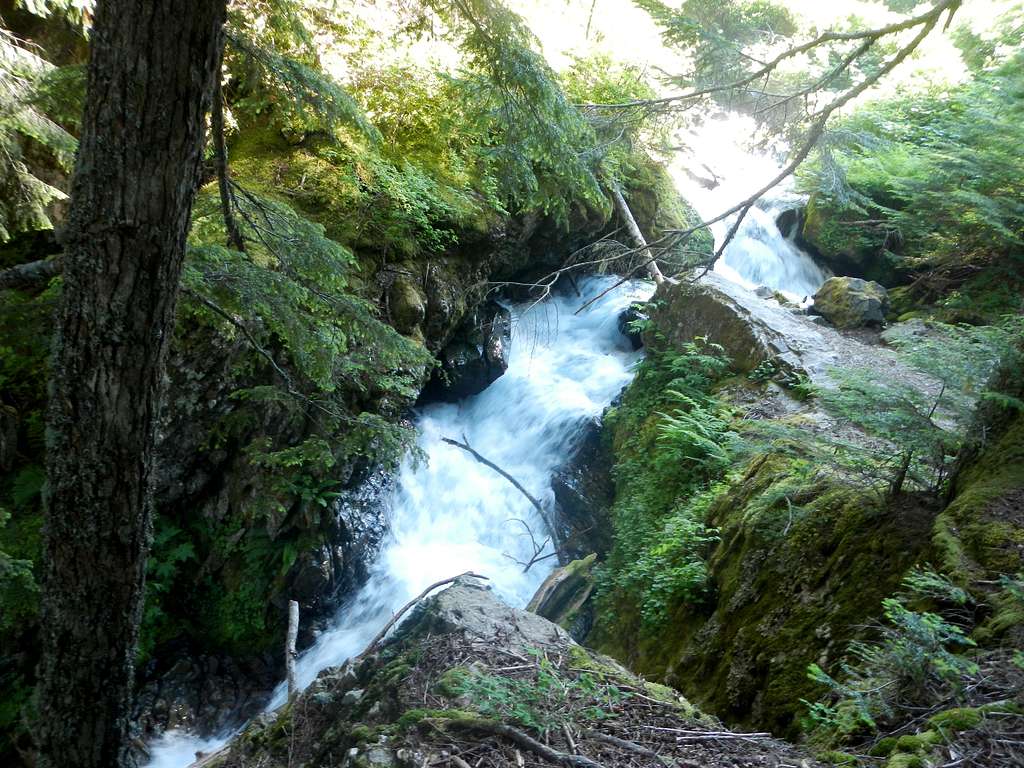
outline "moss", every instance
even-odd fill
[[[414,727],[425,720],[437,720],[442,721],[446,720],[463,722],[481,720],[480,715],[471,712],[455,709],[446,709],[442,710],[422,708],[409,709],[398,718],[397,723],[399,730],[403,731]]]
[[[349,733],[348,737],[354,745],[372,743],[377,741],[378,730],[362,723],[354,725]]]
[[[885,763],[885,768],[927,768],[927,761],[925,757],[917,754],[899,753],[892,756],[890,760]]]
[[[440,695],[452,699],[456,698],[460,696],[467,677],[472,674],[468,668],[464,667],[453,667],[442,674],[434,685],[434,690]]]
[[[855,636],[856,628],[879,614],[882,599],[897,589],[905,571],[921,557],[935,513],[924,507],[885,508],[874,494],[834,482],[801,481],[800,468],[788,456],[769,454],[755,460],[717,496],[707,511],[707,523],[720,533],[707,561],[715,593],[709,604],[676,603],[663,630],[649,634],[621,631],[597,635],[602,648],[645,675],[680,688],[696,706],[730,721],[795,736],[803,699],[815,700],[821,691],[805,674],[809,663],[826,661]],[[792,516],[783,498],[770,502],[779,483],[790,477],[796,490],[788,496],[800,512]],[[636,618],[635,606],[620,600],[615,606],[619,627]]]
[[[897,737],[888,736],[881,739],[869,749],[868,754],[875,757],[884,757],[889,755],[895,750],[897,742]]]
[[[935,731],[931,730],[916,734],[908,734],[898,737],[896,744],[896,750],[900,752],[905,752],[914,753],[926,751],[936,744],[942,743],[943,739],[939,733]]]
[[[948,575],[960,585],[969,588],[977,580],[991,579],[994,574],[1015,573],[1024,568],[1024,520],[1019,513],[1024,500],[1024,416],[1017,416],[957,479],[955,499],[938,518],[933,531],[932,544],[936,559]],[[1019,619],[1012,601],[997,602],[997,619],[986,630],[992,635],[1013,625]]]
[[[1002,701],[987,704],[979,707],[969,708],[952,708],[934,715],[928,719],[928,723],[940,733],[945,736],[974,728],[981,724],[988,712],[1005,712],[1019,714],[1023,711],[1019,706],[1011,702]]]

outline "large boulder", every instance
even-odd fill
[[[644,335],[646,345],[655,350],[666,349],[679,350],[699,338],[722,347],[737,372],[749,372],[768,360],[783,368],[817,379],[825,377],[829,369],[841,362],[845,351],[855,346],[832,330],[818,326],[807,316],[795,313],[774,299],[765,299],[713,271],[696,278],[684,279],[675,284],[664,283],[651,300],[651,323]]]
[[[881,284],[852,277],[834,277],[827,279],[814,297],[814,311],[827,319],[838,328],[848,329],[872,326],[877,327],[884,324],[889,305],[889,299],[887,291]]]
[[[511,317],[509,309],[492,302],[469,314],[452,339],[444,346],[439,355],[439,364],[423,393],[422,401],[442,400],[452,402],[481,392],[504,373],[508,366],[508,356],[511,344]]]
[[[722,732],[721,724],[696,712],[676,691],[642,680],[611,660],[577,645],[564,630],[537,615],[507,606],[491,591],[461,579],[455,585],[422,604],[389,641],[341,668],[328,668],[288,706],[256,719],[224,749],[202,763],[217,768],[323,766],[420,768],[425,765],[452,766],[475,764],[483,757],[487,765],[624,766],[628,765],[735,766],[821,765],[791,746],[766,737],[747,738]]]

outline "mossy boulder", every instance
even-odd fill
[[[426,316],[427,305],[426,298],[418,286],[411,279],[400,277],[394,280],[388,293],[388,302],[395,329],[406,335],[411,335],[421,331],[421,326]]]
[[[686,760],[713,768],[737,765],[801,765],[811,768],[824,768],[792,746],[769,739],[700,739],[681,743],[671,728],[697,734],[721,730],[721,724],[700,714],[674,690],[651,685],[614,662],[573,642],[564,631],[539,616],[506,606],[490,591],[469,580],[463,580],[421,604],[386,643],[359,657],[343,671],[329,668],[288,706],[254,721],[212,760],[222,768],[257,765],[273,768],[295,765],[406,766],[461,764],[452,755],[486,754],[495,765],[513,765],[540,755],[529,745],[538,743],[565,756],[562,765],[589,754],[606,766],[625,765],[636,760],[636,746],[621,740],[643,730],[643,742],[671,762]],[[357,704],[348,703],[344,692],[356,686],[365,692]],[[642,729],[650,721],[670,730],[662,731]]]
[[[554,570],[543,582],[527,607],[528,610],[546,618],[567,630],[574,639],[581,640],[587,635],[593,623],[593,607],[591,599],[596,584],[593,571],[597,556],[593,553],[582,559],[574,561],[563,567]]]
[[[898,242],[885,230],[858,226],[851,223],[864,217],[855,211],[838,211],[817,195],[812,195],[803,213],[798,243],[814,255],[815,259],[829,268],[836,275],[847,275],[878,282],[886,286],[898,285],[906,280],[908,269],[907,263],[894,249],[898,250]]]
[[[730,721],[795,736],[803,709],[800,699],[814,700],[821,691],[805,674],[809,663],[828,665],[839,660],[856,629],[879,614],[882,600],[898,588],[904,573],[924,552],[935,511],[911,503],[889,507],[873,494],[845,484],[822,481],[790,493],[791,505],[773,493],[793,471],[786,456],[764,455],[720,493],[708,512],[707,523],[720,533],[707,561],[712,583],[706,603],[678,603],[661,629],[635,633],[636,607],[626,604],[615,604],[616,623],[602,625],[600,616],[594,636],[599,648],[644,673],[683,690],[696,705]]]
[[[824,317],[836,327],[846,329],[874,326],[880,326],[884,324],[889,307],[889,299],[886,289],[878,283],[851,277],[832,277],[825,281],[814,297],[814,311]]]
[[[1024,414],[1004,416],[1003,423],[992,425],[990,441],[959,474],[955,481],[953,500],[936,520],[932,538],[936,559],[946,573],[962,586],[975,592],[978,598],[992,606],[993,611],[975,632],[975,638],[985,644],[997,638],[1015,639],[1024,644],[1024,603],[1010,587],[979,589],[979,585],[999,584],[1001,578],[1024,572]]]

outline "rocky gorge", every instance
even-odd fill
[[[584,2],[540,10],[586,38],[556,51],[502,2],[331,4],[231,2],[193,200],[181,273],[166,285],[174,325],[129,338],[100,329],[92,335],[132,359],[169,338],[152,392],[152,465],[139,525],[94,534],[96,549],[133,532],[142,558],[123,646],[81,658],[124,671],[118,722],[131,744],[115,762],[141,767],[523,768],[1010,768],[1024,764],[1024,240],[1020,41],[978,26],[976,12],[942,0],[911,9],[862,1],[819,39],[822,20],[776,2],[645,2],[611,13]],[[78,455],[56,437],[55,321],[77,289],[65,235],[93,17],[74,3],[0,3],[0,488],[0,764],[53,766],[43,739],[76,718],[47,718],[59,676],[46,676],[47,598],[94,582],[47,577],[56,538],[52,502],[53,467]],[[947,82],[873,87],[934,31],[962,71]],[[638,12],[664,47],[609,44]],[[651,58],[672,51],[686,72],[674,77]],[[83,724],[102,706],[72,701]],[[75,561],[103,580],[86,546]],[[80,646],[102,637],[85,620]],[[107,462],[111,479],[131,463]]]

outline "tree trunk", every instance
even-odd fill
[[[244,241],[234,216],[230,184],[224,122],[224,99],[221,80],[222,76],[219,71],[215,80],[211,116],[211,129],[217,178],[228,247],[241,252],[245,251]]]
[[[646,268],[648,274],[659,286],[665,279],[658,266],[656,260],[636,222],[621,192],[616,184],[610,183],[609,187],[615,207],[627,228],[635,247],[640,250],[641,258],[647,259]]]
[[[163,390],[164,362],[172,331],[187,234],[204,146],[205,122],[222,41],[225,0],[99,0],[92,33],[87,95],[64,240],[64,293],[57,319],[48,421],[48,476],[41,626],[43,658],[38,688],[39,718],[35,726],[41,767],[110,767],[125,764],[135,655],[142,607],[146,559],[151,525],[150,491],[155,428]]]

